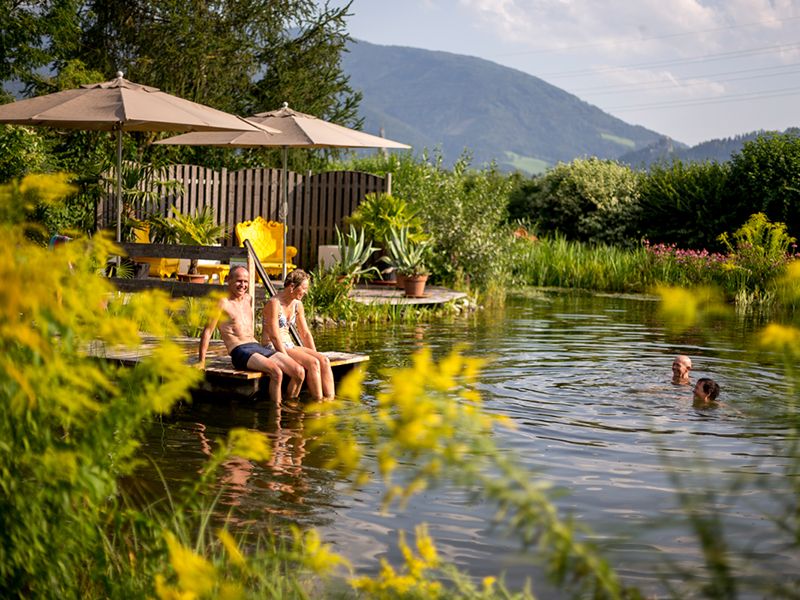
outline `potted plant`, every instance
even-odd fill
[[[418,242],[411,238],[408,227],[390,228],[389,235],[386,246],[386,256],[383,262],[388,262],[390,266],[397,274],[399,279],[403,278],[403,288],[407,297],[422,297],[429,272],[426,264],[429,242],[426,238]]]
[[[420,240],[424,237],[421,218],[406,200],[384,193],[372,193],[366,195],[353,213],[345,219],[345,223],[364,229],[366,235],[371,238],[376,245],[380,246],[384,254],[373,263],[382,261],[387,252],[387,246],[391,229],[407,228],[410,237],[416,240]],[[391,269],[383,271],[383,275],[398,275],[397,271]],[[385,283],[392,284],[391,280]]]
[[[343,233],[336,227],[337,242],[339,258],[333,267],[334,274],[342,281],[346,282],[350,287],[358,277],[367,279],[380,273],[375,266],[364,267],[366,262],[377,248],[373,247],[367,240],[363,228],[358,230],[351,224],[348,234]]]

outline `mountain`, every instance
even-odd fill
[[[726,138],[714,139],[689,147],[665,137],[647,147],[620,156],[618,160],[635,168],[647,168],[656,163],[669,163],[676,159],[684,162],[702,162],[706,161],[723,162],[730,160],[732,155],[741,151],[745,143],[753,140],[766,132],[761,130]],[[796,131],[793,127],[785,132]]]
[[[376,132],[383,128],[386,137],[411,144],[416,150],[440,148],[446,161],[451,164],[466,148],[471,152],[475,166],[495,160],[501,168],[537,173],[558,162],[585,156],[616,158],[656,142],[664,136],[643,127],[631,125],[534,76],[478,58],[443,52],[396,46],[384,46],[355,40],[342,55],[343,66],[353,88],[364,92],[360,110],[366,132]]]

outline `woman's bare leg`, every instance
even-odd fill
[[[299,349],[308,356],[313,357],[319,365],[322,396],[326,398],[333,398],[335,395],[335,388],[334,379],[330,362],[327,356],[319,352],[304,347]]]
[[[288,350],[290,357],[304,368],[306,373],[306,381],[309,393],[316,402],[324,397],[321,377],[320,364],[318,360],[312,355],[307,353],[305,348],[295,347]]]

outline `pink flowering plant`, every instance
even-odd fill
[[[651,244],[647,239],[642,242],[651,263],[656,280],[683,286],[690,286],[702,284],[716,284],[731,298],[747,298],[751,301],[765,301],[772,295],[775,286],[789,263],[800,258],[795,238],[788,235],[785,224],[771,223],[761,212],[751,216],[745,224],[732,235],[724,234],[718,238],[727,249],[726,254],[704,250],[686,250],[678,248],[676,244]]]
[[[723,273],[730,268],[730,257],[724,254],[702,250],[681,249],[675,244],[652,244],[647,240],[643,240],[643,244],[655,273],[655,280],[669,282],[676,285],[691,286],[711,281],[718,282],[723,278]]]

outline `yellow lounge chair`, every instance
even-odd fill
[[[134,256],[130,258],[135,262],[140,263],[145,263],[150,264],[149,275],[153,277],[168,278],[178,273],[180,260],[176,258],[140,257]],[[149,231],[149,223],[143,222],[134,229],[136,243],[150,244]]]
[[[270,276],[281,276],[283,264],[283,244],[284,224],[273,221],[267,221],[260,216],[253,220],[240,223],[235,226],[236,237],[239,245],[243,246],[245,238],[250,240],[262,265]],[[292,258],[297,255],[297,249],[292,246],[286,246],[287,273],[297,268],[292,262]]]

